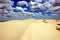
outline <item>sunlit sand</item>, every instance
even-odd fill
[[[42,20],[30,19],[26,19],[28,20],[13,20],[5,22],[0,22],[0,33],[1,37],[0,35],[0,40],[60,40],[60,31],[58,30],[56,30],[57,23],[58,24],[60,24],[60,20],[56,21],[57,20],[46,20],[46,22],[45,22]]]

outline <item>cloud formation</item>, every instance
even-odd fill
[[[24,5],[28,6],[28,3],[25,1],[21,1],[17,2],[17,5],[20,6]]]
[[[0,21],[8,21],[8,20],[19,20],[22,19],[23,20],[23,19],[34,18],[34,19],[60,19],[59,16],[60,16],[59,12],[60,13],[60,6],[54,6],[52,4],[50,4],[52,2],[52,0],[51,0],[48,2],[47,0],[45,3],[42,4],[42,3],[39,3],[39,1],[41,2],[42,0],[35,0],[35,2],[33,2],[32,1],[28,3],[26,1],[20,1],[18,2],[16,7],[12,7],[14,3],[13,1],[10,0],[0,0]],[[36,10],[38,11],[38,10],[44,10],[44,13],[45,15],[43,15],[43,12],[39,11],[39,12],[34,12]],[[55,14],[48,15],[46,11],[50,12],[49,11]],[[24,8],[20,6],[26,5],[27,7]],[[26,11],[27,9],[28,11]],[[29,7],[29,8],[26,8]],[[54,0],[53,1],[54,2]],[[30,9],[28,10],[28,9]],[[30,11],[29,10],[30,10]],[[32,12],[31,12],[32,11]]]

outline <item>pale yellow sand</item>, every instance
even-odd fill
[[[58,22],[56,22],[56,20],[47,20],[47,23],[44,23],[43,20],[38,20],[32,19],[28,19],[26,20],[14,20],[6,22],[0,22],[0,40],[60,40],[60,33],[57,29],[56,31],[56,27],[57,23],[59,23],[60,23],[60,19]]]

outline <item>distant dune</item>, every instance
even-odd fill
[[[60,40],[60,31],[58,30],[56,30],[56,26],[60,26],[56,24],[60,24],[60,20],[40,20],[32,19],[28,19],[26,20],[13,20],[5,22],[0,22],[0,33],[1,37],[0,35],[0,40]]]

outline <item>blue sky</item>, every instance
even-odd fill
[[[54,14],[50,12],[47,12],[42,10],[34,10],[34,11],[31,10],[30,9],[29,7],[25,7],[25,5],[23,7],[28,9],[25,12],[28,12],[28,14],[26,14],[26,16],[22,15],[20,16],[20,13],[16,12],[16,10],[13,11],[13,14],[12,13],[8,13],[7,11],[6,15],[2,14],[2,16],[0,17],[0,21],[8,21],[8,20],[21,20],[22,19],[34,18],[34,19],[60,19],[60,14],[57,15],[55,15],[55,13]],[[13,8],[17,6],[18,7],[16,4],[17,4],[18,1],[23,1],[23,0],[13,0],[14,1],[14,5]],[[33,14],[35,14],[35,16],[32,15],[29,15],[29,13],[33,12]],[[41,12],[41,15],[39,16],[39,12]],[[29,2],[30,0],[24,0],[26,1]],[[38,15],[36,15],[35,13],[37,13]],[[47,15],[45,15],[46,13]],[[1,13],[0,14],[1,15]],[[10,14],[8,15],[8,14]],[[15,14],[13,15],[13,14]],[[9,12],[10,12],[10,11]],[[31,16],[32,16],[32,17]]]
[[[16,6],[16,4],[18,1],[22,1],[24,0],[13,0],[14,2],[14,6]],[[30,0],[25,0],[25,1],[30,2]]]
[[[13,0],[14,2],[14,7],[16,7],[17,2],[20,1],[24,1],[22,0]],[[38,13],[40,11],[43,13],[44,16],[45,12],[43,10],[37,10],[33,12]],[[28,7],[27,6],[28,10],[26,11],[32,12],[31,9],[30,11]],[[47,12],[48,15],[52,14],[50,13],[52,12]],[[31,1],[29,0],[23,0],[29,2]],[[25,7],[24,5],[23,7]]]

